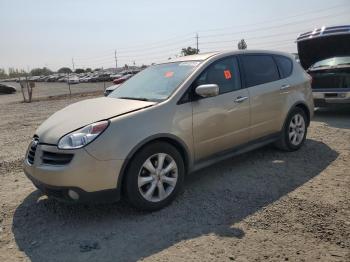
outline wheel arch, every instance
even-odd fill
[[[293,105],[291,109],[288,114],[289,116],[289,113],[290,113],[292,109],[296,108],[300,108],[301,109],[305,112],[307,119],[307,126],[311,125],[310,124],[311,118],[311,113],[308,106],[307,107],[306,103],[302,102],[298,102]]]
[[[145,139],[140,142],[131,150],[127,156],[125,161],[122,166],[119,176],[118,175],[117,187],[121,187],[121,190],[118,190],[119,194],[123,194],[125,178],[125,175],[129,165],[134,155],[140,150],[146,146],[152,143],[157,142],[165,142],[170,144],[176,148],[179,152],[183,158],[184,163],[185,167],[185,174],[190,170],[192,159],[190,152],[187,146],[183,140],[174,135],[170,134],[158,134],[149,137]]]

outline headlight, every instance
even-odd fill
[[[101,121],[86,126],[80,129],[66,135],[61,138],[58,143],[58,148],[61,149],[76,149],[81,148],[92,142],[94,140],[108,127],[109,123],[109,121]]]

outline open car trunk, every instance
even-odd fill
[[[336,27],[323,28],[316,30],[300,35],[297,40],[297,45],[300,62],[304,69],[306,70],[313,64],[319,61],[329,58],[343,56],[350,56],[350,26],[340,26]]]
[[[349,67],[339,68],[330,69],[314,71],[310,71],[308,72],[312,77],[312,89],[342,89],[349,88],[350,90],[350,65]]]
[[[343,90],[350,87],[350,67],[347,63],[330,65],[322,68],[312,67],[315,63],[331,58],[335,59],[341,57],[350,57],[350,26],[348,25],[343,26],[323,27],[300,35],[297,40],[297,45],[300,62],[303,67],[313,78],[312,87],[314,90],[321,89],[339,89]]]

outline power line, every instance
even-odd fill
[[[125,52],[122,52],[122,55],[121,55],[117,57],[124,58],[140,56],[145,56],[146,54],[159,53],[160,45],[159,47],[145,48],[137,50]],[[289,24],[298,24],[303,23],[306,21],[312,21],[314,22],[316,20],[304,19],[302,21],[273,26],[267,27],[266,26],[265,29],[269,28],[270,29],[274,29],[283,27]],[[92,59],[79,59],[80,62],[100,61],[104,59],[105,58],[110,57],[110,55],[100,56],[96,59],[90,60]],[[174,42],[170,45],[162,45],[162,49],[169,50],[169,47],[172,46],[177,45],[177,43],[179,43],[184,44],[185,40],[179,40],[181,41]],[[206,35],[200,37],[207,38],[211,38],[221,36],[230,36],[230,35],[226,33],[227,34],[222,34]],[[251,32],[253,32],[257,31],[265,28],[261,27],[252,30],[242,31],[238,31],[234,32],[234,34]],[[233,39],[235,40],[224,41],[226,40],[216,41],[212,41],[211,43],[218,43],[225,42],[233,41],[237,41],[240,39]],[[331,14],[334,18],[338,18],[335,14]],[[326,16],[320,17],[318,19],[324,18],[325,17],[329,17],[330,15]],[[156,51],[152,51],[150,52],[146,50],[153,50],[151,49],[156,49]],[[293,32],[294,33],[300,33],[300,31],[301,30]],[[137,55],[135,54],[140,53],[141,51],[142,55]],[[127,54],[129,53],[133,55],[123,55],[123,54]],[[275,35],[271,35],[274,36],[278,36],[281,34],[277,34]],[[209,42],[203,42],[203,44],[208,43],[210,43],[210,40]],[[338,13],[338,15],[344,13],[346,12],[340,12],[342,13]],[[256,37],[259,38],[265,38],[265,36],[263,37]],[[188,40],[186,41],[190,40],[192,39],[186,39]],[[196,41],[196,45],[197,47],[197,43]],[[197,38],[197,33],[196,36]]]
[[[219,28],[203,30],[198,30],[199,32],[203,32],[220,31],[235,28],[239,26],[239,27],[254,26],[257,24],[263,24],[273,22],[275,21],[288,20],[291,18],[293,18],[310,14],[321,13],[325,11],[329,11],[331,9],[335,9],[335,8],[347,6],[348,5],[341,4],[339,5],[337,5],[325,8],[319,9],[314,9],[311,11],[305,12],[290,16],[286,16],[278,18],[270,19],[261,21],[257,23],[246,24],[234,26]]]
[[[178,48],[179,44],[184,45],[185,42],[189,41],[193,41],[193,38],[180,39],[174,37],[166,40],[155,42],[150,46],[145,45],[135,45],[141,48],[135,49],[131,49],[134,47],[121,48],[122,52],[118,52],[118,58],[126,59],[130,58],[131,59],[138,57],[144,57],[144,60],[150,57],[154,58],[152,54],[158,54],[164,50],[163,52],[167,54],[161,57],[168,56],[169,53],[180,51],[181,47]],[[319,19],[329,18],[330,17],[338,19],[340,14],[348,14],[348,12],[343,11],[331,14],[310,18],[305,18],[297,21],[274,25],[255,28],[227,33],[201,35],[201,38],[212,39],[210,38],[227,37],[231,37],[237,34],[251,33],[259,31],[268,30],[286,27],[289,25],[301,24],[309,21],[314,23]],[[102,64],[110,63],[111,59],[111,52],[107,55],[101,56],[95,56],[97,59],[92,60],[87,58],[82,58],[78,60],[81,62],[92,64],[92,61],[99,62]],[[266,39],[278,36],[285,36],[299,33],[303,30],[299,30],[286,33],[285,30],[282,35],[281,33],[250,37],[243,37],[248,40],[261,39]],[[205,41],[201,43],[204,47],[208,45],[234,42],[240,39],[229,39],[227,40]],[[314,14],[345,5],[338,5],[324,9],[314,10],[311,14]],[[195,38],[196,40],[195,45],[197,50],[199,50],[199,34],[196,32]],[[209,32],[226,30],[229,28],[223,28],[219,29],[213,29],[199,32]],[[277,21],[288,19],[289,18],[301,16],[302,14],[282,18]],[[116,50],[114,50],[114,61],[117,67]],[[279,43],[282,41],[270,41],[270,43]],[[278,19],[271,19],[264,23],[274,21]],[[175,48],[169,48],[172,46],[178,46]],[[172,42],[168,44],[163,44],[170,41]],[[171,41],[172,39],[177,39],[177,41]],[[289,39],[283,41],[294,41]],[[310,12],[304,12],[303,14],[311,13]],[[261,43],[265,45],[269,42]],[[256,23],[250,25],[258,25]],[[189,36],[187,34],[183,36]],[[228,27],[232,29],[233,27]]]
[[[311,19],[310,18],[306,19],[300,20],[296,22],[291,22],[283,24],[266,27],[255,28],[250,30],[245,30],[232,32],[228,33],[218,34],[207,35],[203,35],[202,38],[214,37],[221,36],[225,36],[229,34],[238,34],[250,32],[255,32],[263,30],[280,28],[283,27],[290,25],[292,25],[304,23],[308,21],[314,21],[315,18]],[[348,14],[350,12],[346,11],[342,11],[342,12],[335,14],[328,15],[320,17],[317,17],[317,19],[323,19],[329,17],[333,17],[336,15],[344,14]]]

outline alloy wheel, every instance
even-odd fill
[[[153,202],[159,202],[165,199],[172,193],[175,188],[177,182],[178,176],[178,169],[177,165],[175,161],[170,155],[163,153],[158,153],[149,157],[143,164],[139,172],[138,177],[138,185],[139,191],[145,200]]]
[[[295,114],[292,118],[289,125],[289,140],[294,146],[298,146],[303,140],[305,133],[305,121],[302,115],[300,114]]]

